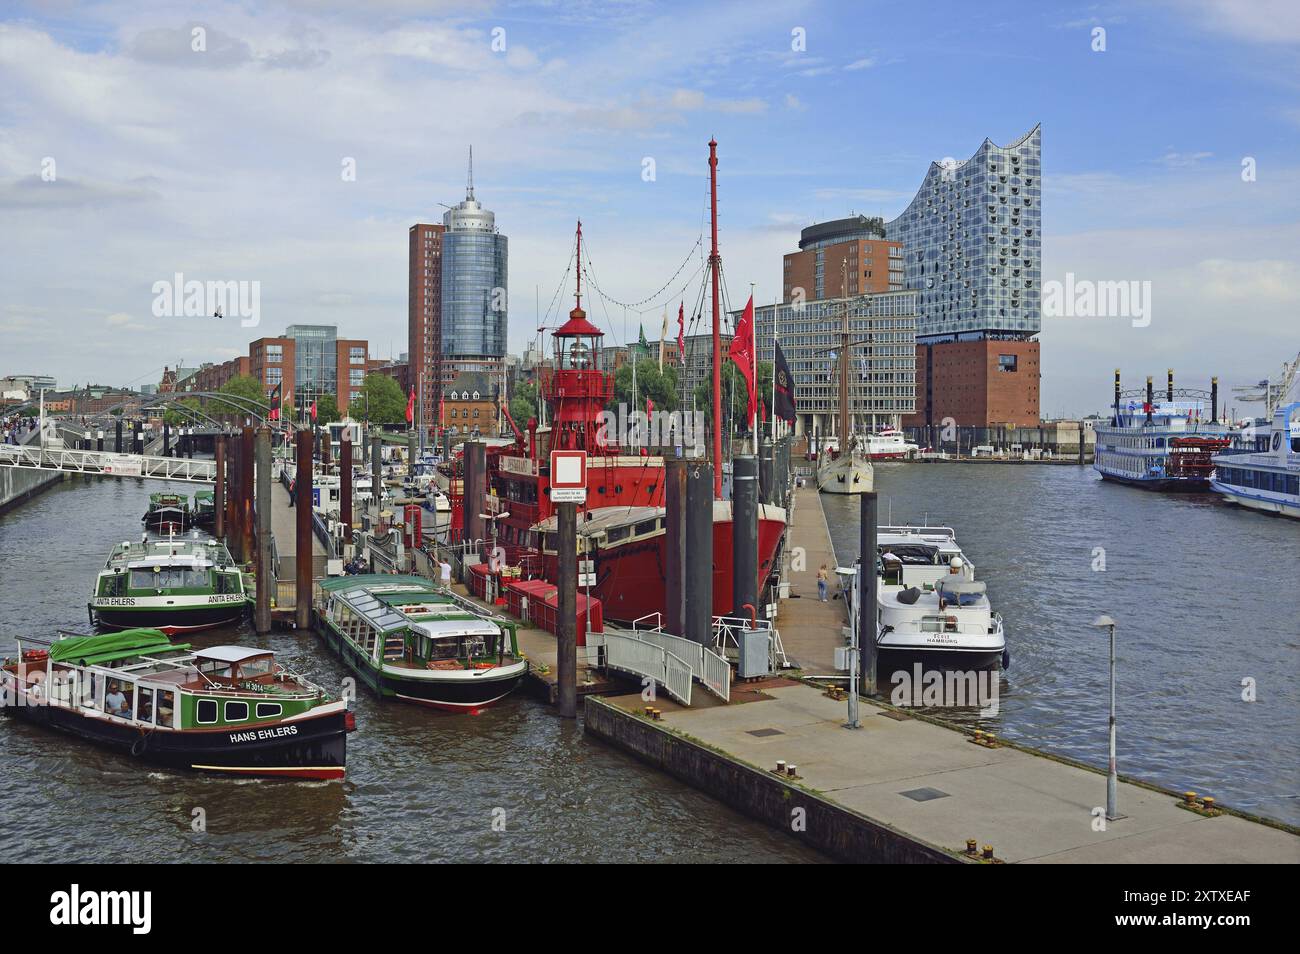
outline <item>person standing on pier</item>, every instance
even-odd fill
[[[828,599],[829,576],[827,564],[822,564],[817,573],[817,583],[820,602],[826,602]]]
[[[289,507],[292,508],[295,506],[296,490],[296,478],[291,478],[288,486],[289,502]]]

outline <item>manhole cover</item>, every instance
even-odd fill
[[[781,731],[774,728],[762,728],[764,729],[748,730],[747,734],[757,737],[767,737],[785,734]]]
[[[931,800],[940,798],[949,797],[949,793],[944,792],[934,788],[925,787],[898,793],[903,796],[919,802]]]

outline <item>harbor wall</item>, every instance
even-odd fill
[[[9,467],[2,467],[0,471],[0,513],[4,513],[56,484],[64,478],[63,474],[55,472]]]
[[[730,808],[785,832],[837,860],[866,863],[966,863],[964,859],[835,804],[817,794],[689,738],[593,695],[584,700],[584,731],[623,750],[726,804]],[[796,828],[795,809],[803,809],[802,830]]]

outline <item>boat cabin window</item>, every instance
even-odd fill
[[[81,704],[84,708],[97,710],[102,708],[102,700],[104,685],[103,675],[96,673],[82,673],[79,688]]]
[[[258,702],[256,705],[256,715],[257,719],[266,719],[278,717],[282,714],[283,708],[280,703],[274,703]]]
[[[142,722],[152,722],[154,713],[154,690],[150,688],[140,687],[136,694],[136,720]]]
[[[239,666],[241,678],[252,679],[271,674],[273,667],[273,657],[269,655],[242,661]]]
[[[196,712],[196,722],[199,724],[212,724],[216,722],[218,709],[216,700],[201,699],[197,701]]]
[[[155,721],[155,725],[170,727],[175,727],[175,696],[173,691],[159,691]]]
[[[165,588],[199,588],[208,586],[208,573],[206,569],[196,569],[185,567],[164,567],[152,568],[131,568],[131,588],[136,589]]]
[[[619,542],[625,539],[630,535],[631,530],[628,526],[612,527],[607,531],[606,536],[608,542],[613,543]]]
[[[241,701],[225,701],[224,717],[226,722],[236,722],[245,721],[248,717],[248,703]]]
[[[211,659],[200,659],[197,665],[199,672],[213,679],[222,679],[231,680],[233,668],[230,663]]]
[[[648,534],[655,532],[657,525],[657,520],[639,521],[634,527],[634,531],[637,535]]]

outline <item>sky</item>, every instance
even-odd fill
[[[50,373],[66,385],[156,383],[164,366],[226,360],[293,323],[336,323],[341,336],[367,338],[378,358],[406,352],[407,230],[464,197],[468,148],[473,147],[475,192],[509,238],[509,347],[520,353],[573,297],[564,277],[579,216],[598,288],[583,302],[614,343],[656,334],[664,305],[697,300],[701,256],[707,253],[707,140],[719,140],[720,247],[730,304],[779,296],[782,254],[796,249],[800,227],[856,212],[892,218],[908,205],[932,161],[969,158],[985,138],[1004,144],[1043,124],[1043,280],[1150,281],[1150,323],[1120,318],[1042,318],[1042,414],[1077,415],[1105,408],[1116,366],[1133,387],[1173,366],[1181,385],[1246,384],[1274,374],[1300,350],[1300,7],[1294,0],[1168,0],[1143,3],[775,2],[649,3],[627,0],[462,3],[416,0],[152,3],[0,2],[0,373]],[[258,283],[258,327],[237,317],[156,316],[155,282],[185,279]]]

